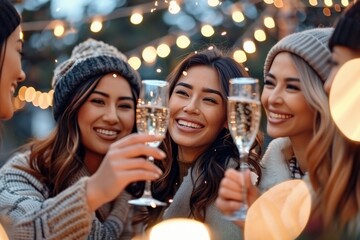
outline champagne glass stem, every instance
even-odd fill
[[[240,209],[239,210],[239,216],[240,220],[245,220],[246,215],[248,208],[247,193],[247,189],[245,181],[246,181],[245,174],[245,173],[248,168],[247,160],[248,156],[248,152],[244,151],[240,153],[240,172],[244,173],[243,174],[242,177],[243,177],[242,182],[243,203]]]
[[[149,180],[145,181],[145,187],[144,192],[142,197],[147,197],[152,198],[151,187],[151,182],[152,181]],[[149,156],[148,159],[149,162],[153,164],[154,162],[154,158],[151,156]]]

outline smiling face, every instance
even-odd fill
[[[25,80],[25,74],[22,68],[21,62],[22,48],[22,41],[20,38],[20,34],[21,30],[19,25],[15,30],[7,39],[6,48],[2,45],[1,54],[5,51],[4,57],[0,62],[4,61],[3,62],[0,79],[0,119],[8,119],[12,117],[14,110],[12,102],[15,91],[19,82]]]
[[[342,46],[334,46],[333,48],[331,61],[332,67],[330,74],[324,85],[324,88],[328,95],[330,92],[331,86],[336,74],[342,65],[348,61],[355,58],[360,58],[360,51],[359,51]]]
[[[281,137],[294,137],[312,134],[314,117],[315,114],[313,109],[308,104],[301,89],[302,85],[297,70],[289,53],[282,52],[275,57],[268,74],[265,78],[264,88],[262,93],[261,100],[267,116],[267,131],[270,136],[274,138]]]
[[[131,133],[134,126],[135,118],[135,108],[132,93],[128,81],[121,76],[112,74],[108,74],[103,76],[94,90],[88,98],[80,108],[78,114],[77,119],[80,131],[81,141],[85,149],[85,156],[94,155],[98,155],[102,156],[106,154],[110,145],[117,140],[118,140]]]
[[[194,66],[188,70],[186,76],[182,75],[177,82],[170,98],[169,102],[170,118],[168,130],[174,142],[178,144],[179,152],[182,156],[182,161],[192,161],[209,147],[223,128],[227,125],[226,108],[226,101],[221,95],[221,90],[220,83],[217,72],[209,66]]]

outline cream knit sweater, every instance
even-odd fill
[[[0,216],[4,218],[9,218],[11,222],[11,229],[9,229],[10,239],[77,239],[131,239],[131,212],[130,206],[127,201],[132,197],[126,193],[120,194],[112,204],[107,204],[98,209],[97,214],[89,212],[86,196],[86,181],[89,175],[85,168],[71,179],[72,184],[65,190],[54,197],[50,198],[48,188],[31,175],[14,167],[14,165],[18,165],[27,166],[29,152],[17,154],[4,165],[0,171]]]

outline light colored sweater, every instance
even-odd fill
[[[66,189],[54,197],[49,198],[49,189],[35,178],[31,175],[14,167],[13,165],[28,166],[28,158],[29,152],[15,154],[0,170],[0,216],[10,218],[12,229],[9,229],[10,239],[76,239],[131,239],[131,211],[130,206],[127,201],[132,197],[126,193],[120,194],[113,202],[105,205],[98,209],[97,214],[91,213],[88,208],[86,194],[86,181],[89,175],[85,168],[78,172],[71,180],[72,184]]]
[[[242,240],[242,234],[238,226],[231,222],[225,219],[213,202],[207,207],[206,212],[205,222],[209,227],[211,232],[212,240]],[[178,218],[189,218],[190,214],[190,197],[194,186],[191,180],[191,167],[188,173],[184,178],[180,186],[173,199],[173,201],[170,205],[165,211],[163,215],[163,219]],[[228,165],[228,168],[236,166],[234,161]],[[194,175],[194,179],[197,179]]]
[[[291,173],[289,167],[289,161],[293,155],[290,139],[285,137],[283,138],[277,138],[271,141],[268,146],[266,151],[261,161],[262,171],[262,178],[259,184],[259,189],[263,192],[269,189],[277,184],[291,179]]]

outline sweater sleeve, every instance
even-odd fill
[[[89,238],[90,239],[112,239],[131,240],[133,232],[131,222],[132,218],[132,214],[131,207],[128,203],[132,196],[125,192],[122,192],[116,199],[113,205],[113,207],[109,215],[104,222],[100,222],[96,217],[94,221]]]
[[[86,192],[86,182],[89,177],[83,177],[74,184],[56,196],[51,198],[48,195],[48,189],[44,185],[31,175],[14,167],[14,165],[27,165],[27,154],[16,154],[0,171],[0,214],[11,219],[13,232],[10,228],[11,239],[64,239],[69,240],[76,239],[131,239],[128,237],[121,238],[121,234],[129,234],[130,230],[125,223],[129,220],[128,207],[124,205],[129,197],[121,194],[115,202],[114,206],[107,219],[103,222],[96,218],[94,213],[90,213],[87,203]]]

